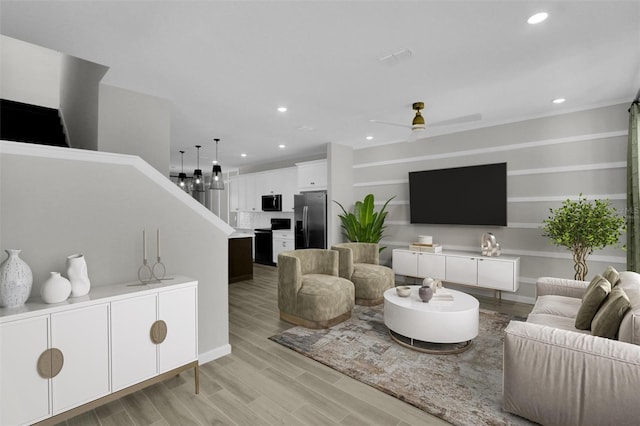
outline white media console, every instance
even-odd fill
[[[519,273],[519,257],[508,256],[488,257],[469,252],[444,251],[439,253],[423,252],[406,249],[394,249],[392,260],[394,273],[398,275],[420,278],[430,277],[448,282],[502,291],[516,292],[519,287],[518,277]]]

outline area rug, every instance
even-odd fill
[[[294,327],[274,336],[270,339],[360,381],[419,408],[428,413],[456,425],[528,425],[533,424],[522,418],[502,411],[502,366],[503,330],[512,318],[503,314],[481,310],[478,335],[470,349],[460,354],[446,355],[425,354],[402,346],[392,340],[384,323],[382,305],[374,307],[364,307],[356,305],[349,320],[325,330],[312,330],[302,327]]]

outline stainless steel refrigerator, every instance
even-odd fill
[[[327,233],[327,196],[326,191],[312,191],[308,192],[304,192],[298,195],[294,195],[295,244],[295,249],[312,248],[319,248],[326,249]]]

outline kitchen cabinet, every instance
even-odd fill
[[[262,211],[261,197],[264,195],[277,194],[282,194],[282,211],[293,212],[293,196],[297,191],[297,168],[284,168],[263,172],[232,176],[230,179],[229,207],[231,212],[244,211],[249,212]]]
[[[196,393],[198,388],[197,355],[197,282],[183,277],[177,277],[170,281],[144,286],[134,283],[93,287],[87,297],[75,298],[56,304],[46,304],[36,299],[18,308],[0,308],[0,424],[21,425],[44,421],[48,424],[55,424],[99,405],[163,379],[163,374],[176,374],[188,368],[196,369]]]
[[[253,279],[253,237],[249,236],[243,237],[232,237],[229,237],[228,248],[229,246],[228,264],[228,277],[229,283],[241,281]]]
[[[274,230],[272,234],[273,254],[273,263],[277,264],[278,254],[282,252],[287,251],[294,250],[295,246],[294,231],[288,230]]]
[[[298,190],[303,191],[322,190],[327,189],[327,160],[318,160],[316,161],[312,161],[296,164],[298,181]]]
[[[517,291],[519,287],[518,277],[519,273],[519,258],[511,256],[486,257],[471,253],[461,252],[444,252],[438,253],[420,252],[403,249],[394,249],[392,261],[395,274],[420,278],[431,277],[458,284],[468,285],[497,290]]]

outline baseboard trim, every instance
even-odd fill
[[[199,353],[199,364],[201,365],[217,359],[227,355],[231,354],[231,349],[232,349],[230,344],[227,344],[203,353]]]

